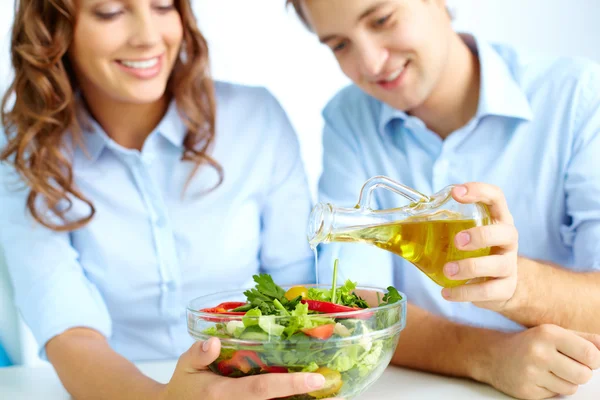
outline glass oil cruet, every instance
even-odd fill
[[[472,227],[490,224],[491,220],[487,206],[480,203],[462,204],[454,200],[450,193],[454,185],[448,186],[430,197],[384,176],[376,176],[366,181],[360,192],[358,204],[353,208],[342,208],[329,203],[318,203],[313,209],[309,218],[308,231],[308,240],[313,249],[320,243],[343,242],[354,242],[370,244],[391,252],[409,261],[440,286],[453,288],[468,281],[448,279],[443,272],[443,267],[448,262],[490,254],[490,248],[481,249],[474,251],[463,251],[456,248],[454,242],[456,234]],[[386,189],[404,197],[412,202],[406,206],[382,210],[374,210],[370,208],[372,193],[379,188]]]

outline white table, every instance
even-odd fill
[[[487,386],[467,380],[450,378],[389,366],[380,379],[359,399],[361,400],[402,399],[412,400],[417,399],[439,399],[450,400],[493,399],[498,400],[511,398]],[[71,398],[62,386],[52,367],[40,366],[42,367],[18,367],[0,368],[0,399],[15,400],[66,400]],[[175,367],[175,362],[138,363],[142,372],[156,380],[165,383],[169,380]],[[600,373],[596,372],[593,380],[580,388],[577,394],[568,400],[600,400]]]

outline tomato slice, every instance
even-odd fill
[[[260,358],[256,352],[248,350],[238,350],[233,355],[231,359],[221,361],[217,364],[217,368],[222,375],[228,376],[236,371],[240,371],[245,374],[249,372],[254,368],[260,368],[261,372],[270,373],[287,373],[288,369],[284,367],[274,366],[267,366]]]
[[[323,398],[332,396],[336,394],[342,387],[343,383],[340,372],[330,369],[326,367],[321,367],[314,372],[318,373],[324,376],[326,381],[324,387],[316,391],[307,393],[309,395],[318,398]]]
[[[250,364],[247,360],[235,361],[231,360],[225,360],[221,361],[217,364],[217,368],[222,375],[227,376],[231,375],[237,370],[238,370],[244,373],[248,373],[252,368]]]
[[[255,352],[247,350],[238,350],[233,355],[231,359],[222,361],[218,363],[217,368],[223,375],[228,376],[236,370],[238,370],[244,373],[248,373],[253,368],[260,367],[261,369],[266,366]]]
[[[308,328],[301,329],[302,332],[308,336],[319,339],[324,340],[329,339],[333,335],[335,324],[325,324],[317,327],[306,329]]]

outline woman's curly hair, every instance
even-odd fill
[[[0,162],[6,162],[12,165],[28,187],[27,208],[35,220],[48,228],[58,231],[74,230],[85,225],[93,218],[95,211],[93,204],[74,184],[73,170],[67,144],[67,134],[79,146],[83,144],[78,118],[77,83],[66,53],[72,43],[76,18],[76,7],[73,0],[16,0],[10,48],[14,78],[2,101],[2,122],[8,143],[0,152]],[[215,130],[215,99],[213,83],[209,73],[208,45],[197,26],[189,0],[176,0],[175,5],[180,14],[184,32],[180,57],[176,62],[167,86],[168,94],[173,97],[187,128],[182,160],[195,163],[189,180],[205,162],[216,169],[220,179],[217,187],[223,179],[223,169],[208,153],[214,140]],[[72,208],[73,200],[82,201],[90,207],[89,215],[73,221],[67,220],[67,212]]]

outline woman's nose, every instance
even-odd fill
[[[142,46],[147,47],[154,45],[160,40],[160,34],[159,27],[153,17],[151,10],[144,10],[134,15],[132,23],[132,30],[133,32],[130,41],[131,45],[138,47]]]

